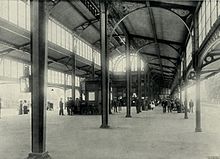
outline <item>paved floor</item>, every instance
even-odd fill
[[[52,157],[54,159],[206,159],[211,158],[208,156],[220,156],[220,106],[207,105],[203,105],[202,113],[203,123],[203,133],[194,133],[195,123],[194,114],[189,114],[189,120],[183,120],[183,114],[171,113],[173,114],[163,114],[161,108],[157,106],[156,110],[144,112],[140,114],[135,114],[135,109],[133,112],[132,118],[125,118],[125,113],[124,112],[116,114],[110,116],[110,129],[100,129],[100,116],[57,116],[57,112],[48,112],[47,121],[47,149]],[[27,156],[30,151],[30,119],[29,115],[25,115],[21,116],[7,116],[4,118],[0,119],[0,159],[21,159]]]

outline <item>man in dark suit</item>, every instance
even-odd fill
[[[64,115],[63,110],[63,105],[64,105],[61,97],[59,104],[59,109],[60,107],[59,114],[60,115]]]

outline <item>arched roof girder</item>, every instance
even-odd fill
[[[171,13],[181,21],[184,25],[188,31],[189,34],[192,38],[193,36],[193,35],[189,27],[183,19],[178,14],[171,10],[165,8],[159,7],[143,6],[144,7],[140,7],[135,9],[128,13],[117,22],[114,27],[110,35],[110,40],[108,41],[111,41],[113,35],[116,29],[122,21],[126,19],[129,15],[133,14],[133,13],[143,9],[150,8],[148,7],[152,8],[161,9],[169,11]]]

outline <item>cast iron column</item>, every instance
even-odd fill
[[[32,146],[31,151],[33,151],[29,154],[28,159],[39,158],[51,158],[46,151],[46,107],[47,101],[46,97],[47,93],[47,72],[48,68],[47,64],[48,60],[48,54],[47,49],[48,51],[47,40],[47,25],[48,17],[46,9],[46,0],[30,0],[31,8],[31,47],[32,81],[32,89],[31,98],[32,96],[31,102],[32,100],[31,125],[32,138],[31,142]]]
[[[147,66],[145,63],[144,74],[144,99],[143,106],[143,110],[146,110],[146,103],[147,99],[146,101],[147,93]]]
[[[65,87],[67,86],[66,81],[66,74],[64,72],[64,101],[63,99],[65,108],[66,106],[66,100],[67,102],[66,92],[67,88]]]
[[[179,60],[178,71],[178,75],[179,85],[179,89],[180,93],[179,91],[180,95],[179,98],[180,96],[180,104],[182,104],[182,81],[181,77],[182,79],[181,74],[181,69],[182,63],[181,62],[183,61]],[[181,108],[180,111],[182,112]]]
[[[75,74],[76,70],[76,64],[75,53],[72,57],[72,75],[71,73],[72,79],[72,99],[74,103],[75,101],[75,80],[76,72]]]
[[[180,102],[182,105],[182,89],[181,82],[179,87],[180,89]]]
[[[201,112],[200,89],[200,81],[201,69],[199,65],[198,67],[198,56],[195,56],[199,47],[199,35],[198,14],[195,14],[193,21],[194,25],[194,35],[192,39],[193,56],[193,65],[194,69],[196,72],[196,125],[195,132],[202,132],[201,123]]]
[[[184,50],[184,94],[185,92],[184,99],[185,97],[184,101],[185,111],[184,115],[184,119],[188,119],[188,112],[187,111],[188,109],[187,104],[188,106],[187,93],[187,73],[186,58],[186,53]]]
[[[195,131],[198,132],[202,132],[201,125],[201,115],[200,100],[200,70],[197,70],[196,75],[196,126]]]
[[[151,79],[150,75],[151,73],[149,71],[148,76],[148,97],[149,95],[148,99],[149,103],[152,98],[151,84]]]
[[[126,36],[126,74],[127,84],[126,89],[127,87],[126,94],[127,102],[126,117],[131,117],[131,69],[130,54],[130,41],[128,36]]]
[[[109,99],[108,74],[107,49],[108,48],[107,37],[107,23],[108,23],[107,19],[108,15],[107,8],[107,2],[104,0],[100,0],[100,12],[101,10],[100,17],[100,21],[101,35],[100,33],[101,39],[101,68],[102,78],[101,76],[102,84],[101,88],[102,100],[102,123],[101,128],[109,128],[108,122],[109,112],[109,104],[108,97]]]
[[[137,79],[138,85],[138,104],[139,102],[138,109],[138,113],[141,112],[141,108],[140,104],[141,104],[142,91],[141,88],[142,90],[141,85],[141,60],[139,55],[137,55],[137,66],[138,80]]]

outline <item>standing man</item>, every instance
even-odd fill
[[[64,115],[63,111],[63,107],[64,103],[62,102],[62,98],[60,98],[59,106],[60,110],[59,111],[59,115]]]
[[[163,109],[163,113],[166,113],[166,106],[165,102],[166,102],[164,98],[161,103]]]
[[[19,115],[22,115],[23,109],[23,104],[22,100],[20,100],[19,107]]]
[[[71,113],[71,97],[68,97],[67,100],[67,105],[66,103],[67,111],[67,115],[70,115]]]
[[[165,114],[168,106],[168,100],[166,99],[164,103],[164,112]]]
[[[80,103],[79,98],[76,98],[75,105],[76,109],[76,113],[79,114],[80,114]]]
[[[190,113],[192,112],[193,114],[193,108],[194,104],[192,100],[192,99],[189,101]]]
[[[113,102],[114,112],[117,112],[117,103],[116,99],[113,99]]]
[[[24,114],[28,114],[28,105],[26,100],[24,100],[23,107],[23,112]]]

